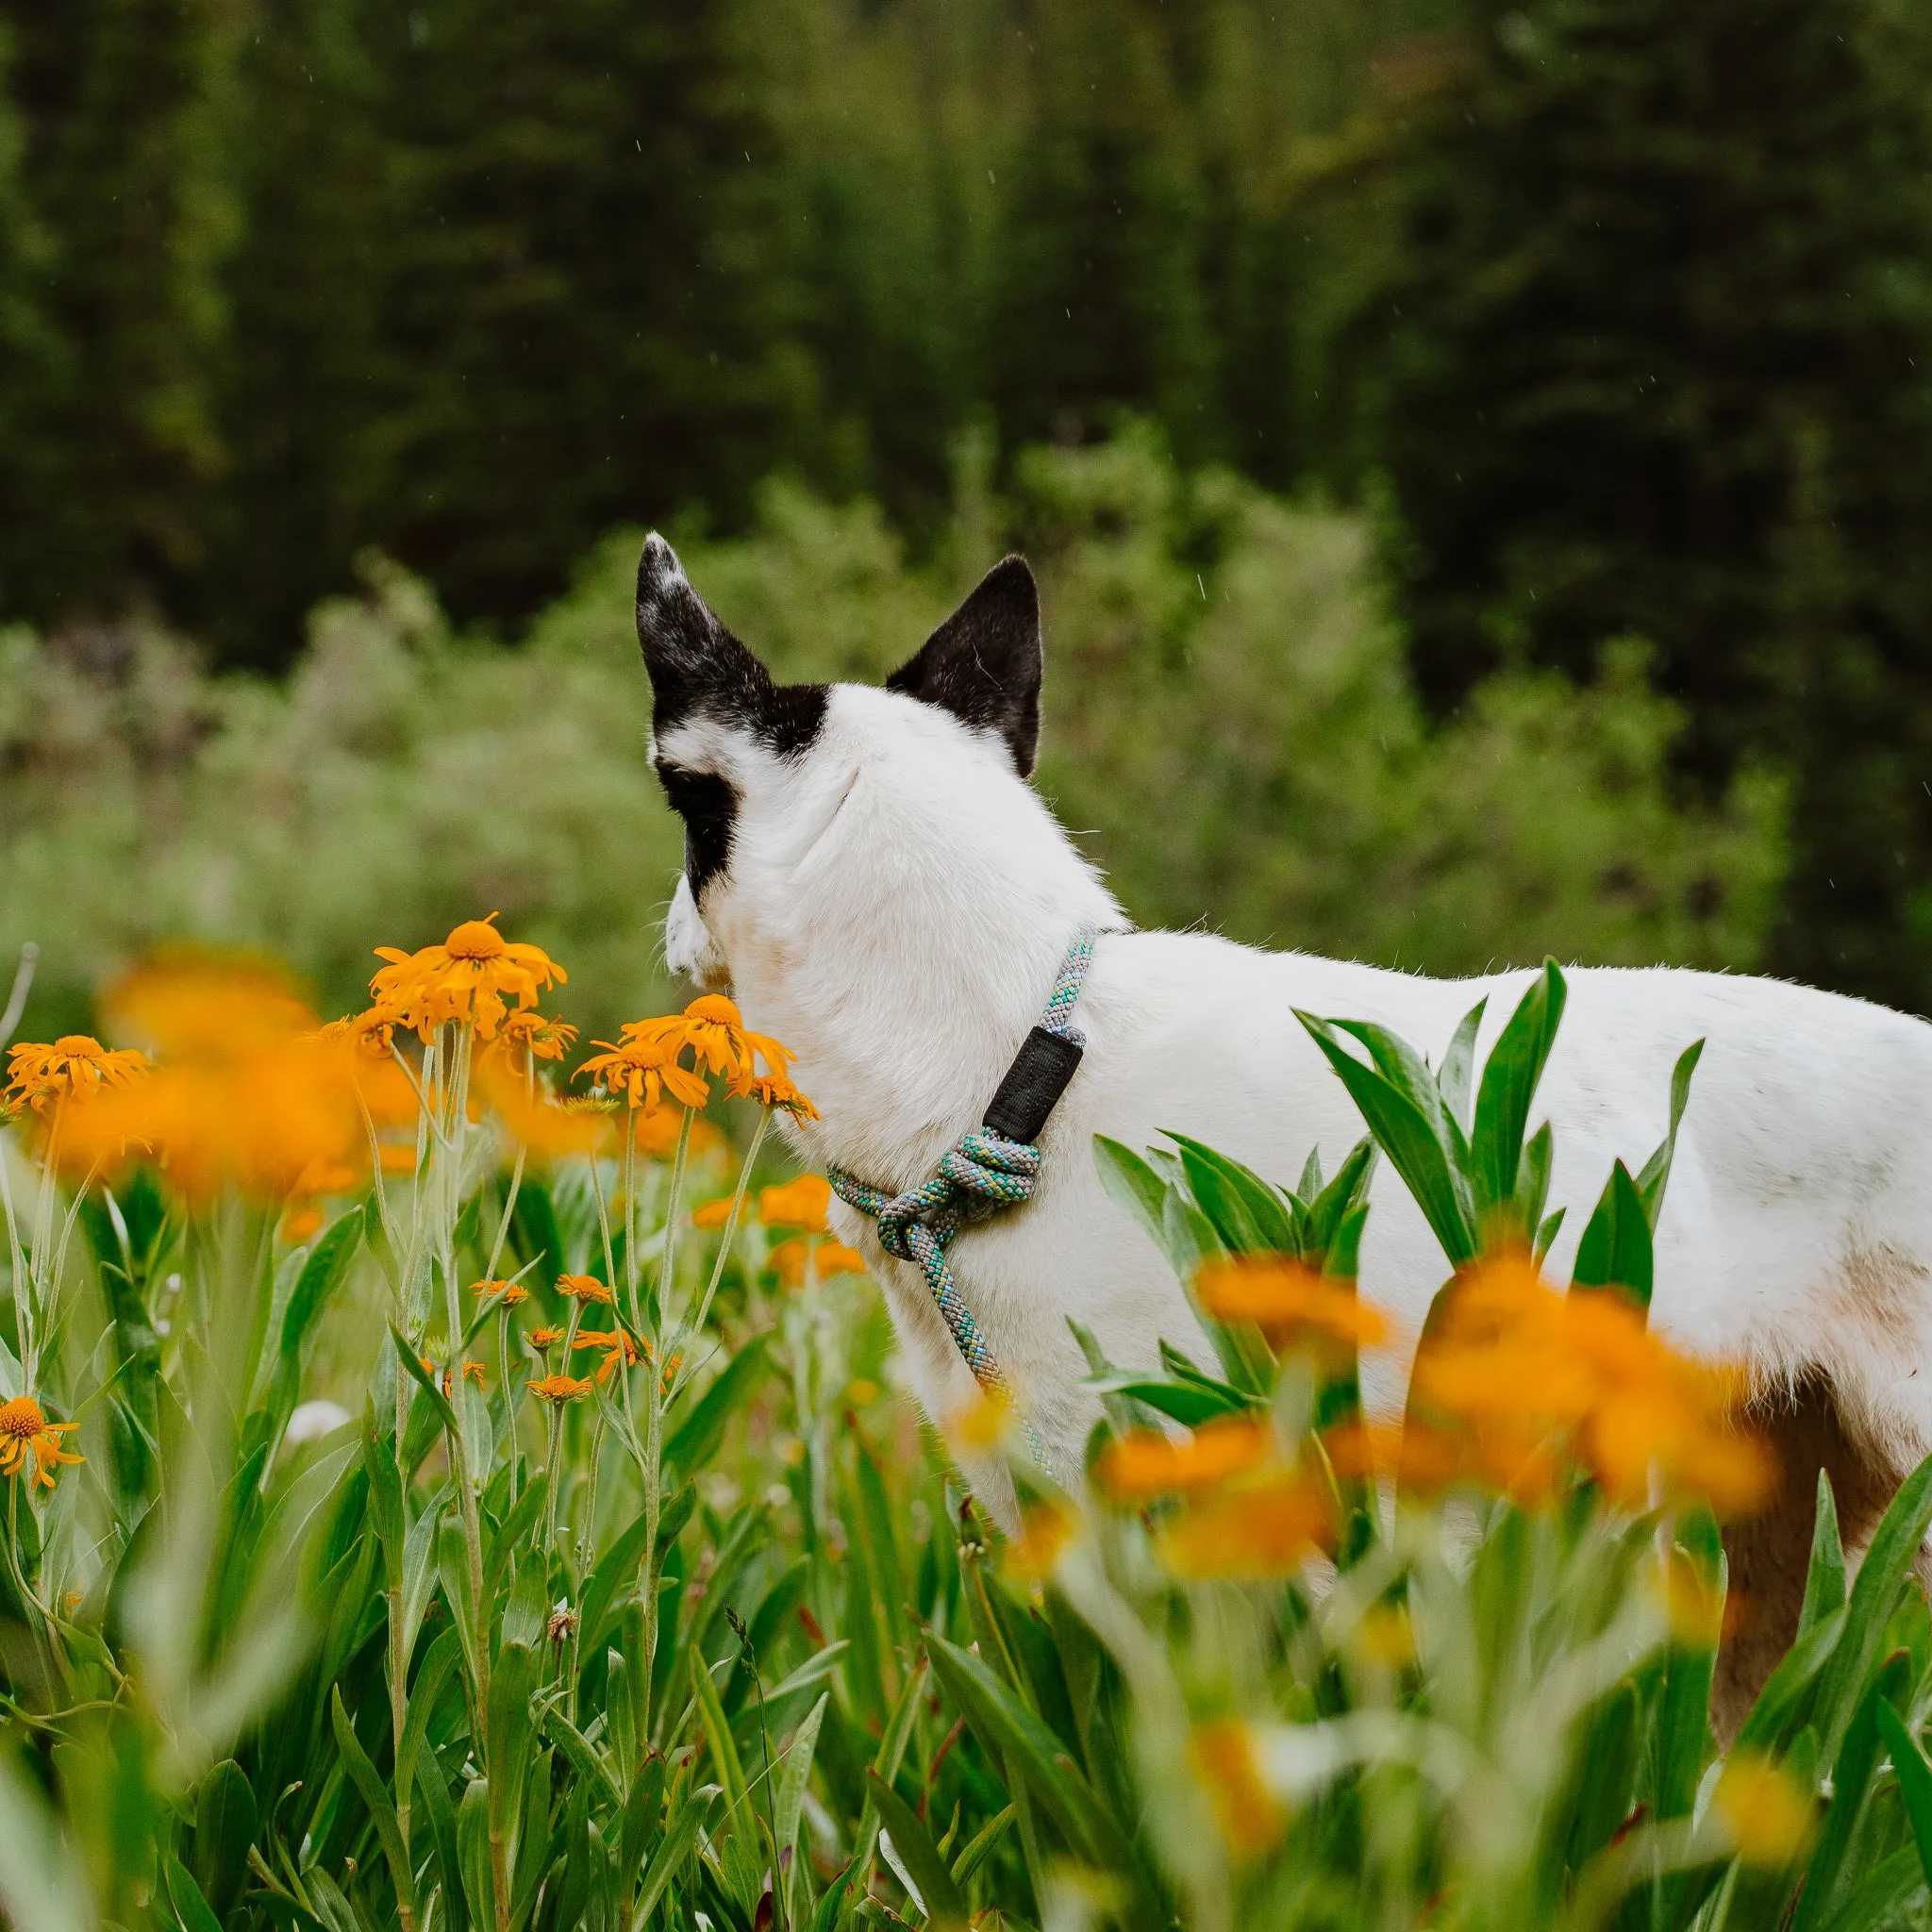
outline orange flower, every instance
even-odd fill
[[[1534,1498],[1551,1492],[1563,1461],[1592,1476],[1614,1501],[1634,1510],[1648,1507],[1653,1480],[1672,1498],[1701,1497],[1722,1515],[1744,1514],[1760,1505],[1775,1482],[1775,1467],[1765,1446],[1730,1421],[1742,1391],[1737,1375],[1681,1357],[1647,1327],[1641,1312],[1617,1292],[1555,1292],[1524,1254],[1492,1257],[1469,1269],[1452,1285],[1436,1325],[1418,1356],[1411,1387],[1428,1433],[1418,1432],[1413,1455],[1424,1466],[1432,1457],[1448,1465],[1448,1474]]]
[[[542,1160],[593,1153],[612,1136],[611,1124],[604,1111],[576,1103],[559,1105],[543,1082],[532,1083],[502,1055],[492,1050],[481,1058],[475,1069],[475,1086],[513,1141]],[[512,1014],[505,1022],[506,1029],[520,1016]]]
[[[1273,1433],[1264,1422],[1244,1417],[1230,1417],[1204,1424],[1190,1439],[1178,1441],[1154,1430],[1137,1432],[1109,1443],[1095,1468],[1096,1480],[1119,1502],[1141,1504],[1163,1494],[1205,1489],[1257,1468],[1273,1456]]]
[[[145,1054],[132,1049],[108,1050],[91,1036],[69,1035],[48,1044],[19,1042],[10,1049],[5,1097],[8,1104],[44,1113],[50,1102],[62,1098],[90,1099],[108,1089],[123,1088],[152,1069]]]
[[[519,1282],[498,1279],[484,1279],[471,1284],[471,1291],[480,1299],[497,1298],[500,1306],[505,1308],[516,1306],[530,1299],[528,1290]]]
[[[1262,1580],[1293,1574],[1311,1554],[1333,1540],[1333,1522],[1326,1499],[1315,1486],[1294,1475],[1276,1475],[1262,1481],[1220,1489],[1163,1524],[1158,1540],[1160,1554],[1169,1570],[1185,1580]]]
[[[570,1024],[525,1009],[520,1008],[508,1014],[501,1022],[495,1044],[499,1051],[521,1048],[533,1059],[561,1060],[578,1038],[578,1029]]]
[[[102,1006],[117,1028],[135,1037],[152,1053],[168,1061],[223,1064],[242,1060],[314,1030],[317,1018],[280,965],[256,956],[189,945],[164,947],[122,975],[103,993]]]
[[[79,1426],[71,1423],[49,1423],[35,1398],[24,1395],[0,1404],[0,1474],[10,1475],[26,1471],[29,1451],[33,1458],[32,1484],[52,1490],[58,1465],[82,1463],[86,1458],[65,1450],[60,1440]]]
[[[1359,1300],[1351,1285],[1324,1277],[1300,1261],[1285,1256],[1247,1256],[1206,1263],[1197,1275],[1196,1291],[1203,1307],[1219,1322],[1255,1324],[1275,1348],[1308,1344],[1326,1350],[1373,1346],[1389,1339],[1389,1324],[1380,1311]]]
[[[792,1055],[776,1041],[745,1028],[736,1003],[722,994],[705,994],[688,1004],[679,1023],[684,1042],[691,1047],[695,1061],[711,1072],[747,1080],[757,1074],[756,1058],[762,1057],[769,1074],[783,1078]]]
[[[539,1349],[547,1349],[564,1339],[566,1332],[563,1328],[546,1325],[539,1327],[532,1331],[528,1339],[531,1345]]]
[[[727,1091],[732,1098],[749,1099],[766,1109],[790,1111],[798,1120],[816,1120],[822,1117],[814,1104],[786,1075],[774,1074],[740,1074],[731,1081]]]
[[[766,1227],[794,1227],[809,1232],[825,1231],[831,1192],[829,1183],[819,1175],[802,1174],[789,1182],[761,1190],[758,1213]]]
[[[633,1366],[640,1359],[640,1346],[636,1341],[621,1329],[607,1331],[580,1329],[575,1342],[575,1349],[599,1348],[606,1351],[605,1359],[595,1373],[595,1381],[605,1382],[617,1368]]]
[[[656,1112],[667,1092],[683,1106],[699,1109],[708,1104],[709,1089],[700,1075],[677,1063],[680,1042],[647,1036],[647,1030],[664,1022],[638,1022],[622,1026],[619,1042],[592,1041],[607,1051],[590,1058],[575,1071],[575,1079],[592,1078],[612,1094],[623,1094],[632,1109]]]
[[[837,1240],[826,1240],[820,1242],[814,1252],[814,1264],[821,1280],[845,1274],[862,1274],[866,1272],[866,1257],[857,1250]]]
[[[561,1274],[556,1285],[558,1292],[567,1297],[588,1304],[612,1305],[613,1299],[610,1288],[590,1274]]]
[[[1193,1726],[1189,1754],[1195,1773],[1205,1786],[1224,1840],[1236,1857],[1247,1857],[1269,1849],[1280,1836],[1287,1823],[1287,1813],[1263,1782],[1252,1727],[1238,1720],[1222,1718]]]
[[[308,1241],[323,1224],[325,1217],[322,1209],[311,1202],[290,1206],[277,1227],[277,1238],[286,1245],[296,1246]]]
[[[1023,1511],[1020,1537],[1008,1545],[1004,1566],[1008,1574],[1021,1583],[1042,1582],[1051,1574],[1060,1556],[1077,1533],[1080,1522],[1076,1511],[1062,1502],[1048,1500],[1032,1505]]]
[[[485,1387],[484,1372],[481,1364],[474,1361],[465,1361],[461,1367],[462,1379],[473,1382],[479,1390]],[[444,1369],[439,1378],[442,1392],[447,1399],[454,1392],[454,1377],[451,1369]],[[433,1364],[427,1357],[420,1357],[425,1370],[433,1370]]]
[[[543,1401],[556,1405],[579,1398],[591,1391],[593,1384],[590,1379],[577,1379],[562,1374],[550,1374],[542,1377],[529,1380],[526,1384],[529,1392]]]
[[[521,1011],[535,1007],[541,992],[568,980],[566,972],[536,945],[506,941],[491,924],[497,916],[493,911],[486,921],[466,921],[453,929],[444,942],[408,954],[393,948],[375,948],[378,957],[390,962],[374,975],[370,988],[377,1010],[394,1024],[411,1028],[427,1043],[438,1025],[449,1022],[469,1023],[483,1041],[494,1039],[507,1015],[506,997]]]
[[[703,1204],[693,1209],[691,1218],[694,1226],[700,1229],[709,1230],[722,1228],[729,1218],[733,1203],[731,1197],[727,1196]]]

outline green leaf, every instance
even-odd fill
[[[1913,1562],[1932,1524],[1932,1456],[1928,1456],[1899,1489],[1869,1544],[1847,1603],[1843,1636],[1820,1683],[1818,1706],[1822,1757],[1834,1757],[1880,1656],[1888,1625]]]
[[[735,1813],[746,1796],[746,1783],[741,1762],[710,1671],[694,1642],[687,1648],[687,1657],[701,1723],[724,1791],[727,1809]]]
[[[460,1636],[455,1629],[446,1630],[433,1641],[408,1690],[408,1713],[395,1761],[394,1785],[399,1793],[412,1790],[417,1762],[442,1687],[460,1661]]]
[[[493,1876],[490,1840],[491,1798],[488,1779],[479,1777],[469,1780],[457,1813],[457,1841],[464,1891],[472,1924],[481,1929],[496,1926]]]
[[[1825,1922],[1854,1835],[1867,1805],[1881,1741],[1877,1713],[1879,1703],[1901,1704],[1908,1697],[1911,1684],[1910,1658],[1900,1651],[1889,1658],[1874,1680],[1847,1732],[1832,1771],[1832,1794],[1821,1835],[1807,1870],[1793,1932],[1813,1932]]]
[[[396,1810],[390,1793],[362,1747],[346,1712],[339,1684],[331,1688],[330,1706],[332,1725],[341,1761],[369,1810],[385,1855],[398,1899],[414,1910],[413,1866],[401,1836]]]
[[[691,1854],[718,1789],[713,1786],[701,1787],[688,1798],[668,1827],[642,1877],[631,1923],[634,1929],[646,1926],[662,1894]]]
[[[964,1848],[954,1861],[953,1875],[956,1884],[964,1887],[994,1851],[1016,1818],[1016,1807],[1010,1803],[991,1818]]]
[[[1565,981],[1554,959],[1546,959],[1541,974],[1529,987],[1492,1048],[1484,1066],[1470,1141],[1472,1191],[1479,1229],[1492,1213],[1513,1207],[1529,1111],[1561,1019],[1566,998]]]
[[[664,1465],[685,1475],[693,1475],[708,1462],[735,1408],[759,1388],[769,1370],[766,1357],[770,1331],[756,1335],[741,1347],[669,1437],[663,1451]]]
[[[1245,1413],[1257,1406],[1256,1401],[1224,1385],[1206,1385],[1194,1382],[1157,1381],[1137,1376],[1130,1372],[1115,1372],[1102,1377],[1088,1377],[1083,1385],[1104,1394],[1116,1394],[1136,1399],[1191,1428],[1229,1413]]]
[[[1739,1734],[1733,1748],[1769,1753],[1774,1749],[1805,1699],[1825,1672],[1840,1640],[1847,1632],[1848,1608],[1830,1613],[1794,1643],[1773,1671]]]
[[[1458,1022],[1436,1079],[1445,1108],[1452,1117],[1466,1127],[1470,1118],[1469,1109],[1475,1043],[1487,1005],[1487,994]]]
[[[890,1783],[870,1768],[866,1774],[869,1795],[891,1840],[891,1848],[930,1923],[937,1926],[964,1926],[968,1908],[928,1832]]]
[[[1874,1707],[1878,1734],[1890,1753],[1898,1780],[1901,1798],[1906,1809],[1928,1885],[1932,1885],[1932,1765],[1902,1719],[1888,1701],[1880,1700]]]
[[[1361,1027],[1324,1021],[1298,1010],[1296,1014],[1338,1074],[1378,1143],[1400,1174],[1454,1267],[1460,1267],[1475,1257],[1477,1244],[1473,1212],[1464,1183],[1451,1163],[1457,1149],[1439,1100],[1433,1112],[1374,1067],[1365,1066],[1337,1035],[1343,1030],[1361,1038]]]
[[[1665,1139],[1653,1153],[1638,1177],[1637,1184],[1652,1230],[1657,1224],[1674,1159],[1678,1127],[1688,1104],[1692,1077],[1706,1042],[1701,1039],[1687,1048],[1677,1060],[1673,1074],[1669,1123]]]
[[[1325,1274],[1338,1278],[1354,1278],[1362,1224],[1366,1217],[1368,1191],[1378,1153],[1373,1137],[1365,1137],[1349,1151],[1332,1182],[1318,1191],[1307,1208],[1306,1258],[1319,1262]]]
[[[389,1323],[391,1338],[400,1362],[405,1371],[427,1395],[442,1425],[453,1438],[460,1439],[461,1429],[456,1411],[438,1385],[437,1376],[426,1369],[392,1319]]]
[[[812,1918],[810,1932],[836,1932],[853,1888],[863,1882],[863,1869],[870,1863],[871,1849],[868,1844],[858,1851],[843,1870],[833,1879],[820,1901]]]
[[[164,1858],[170,1899],[186,1932],[223,1932],[222,1921],[210,1907],[195,1879],[175,1856],[170,1854]],[[76,1920],[73,1923],[77,1925],[86,1922]]]
[[[255,1791],[238,1763],[230,1757],[215,1764],[205,1776],[197,1793],[191,1866],[202,1895],[217,1919],[225,1915],[239,1896],[247,1875],[246,1854],[255,1838],[258,1821]]]
[[[310,1327],[347,1277],[361,1241],[364,1221],[360,1208],[345,1212],[327,1226],[310,1248],[283,1312],[278,1352],[286,1361],[296,1362]]]
[[[1805,1591],[1797,1633],[1802,1637],[1826,1615],[1843,1606],[1847,1592],[1847,1570],[1840,1541],[1832,1485],[1826,1469],[1819,1468],[1814,1530]]]
[[[1169,1186],[1145,1160],[1119,1141],[1096,1133],[1092,1138],[1093,1159],[1098,1175],[1107,1193],[1139,1221],[1154,1241],[1166,1251],[1165,1205]]]
[[[1654,1264],[1651,1228],[1636,1187],[1623,1162],[1619,1159],[1581,1239],[1573,1271],[1572,1291],[1621,1291],[1640,1310],[1648,1311],[1653,1289]]]
[[[1166,1136],[1176,1144],[1192,1196],[1229,1252],[1300,1254],[1302,1245],[1294,1215],[1279,1194],[1251,1170],[1188,1137],[1166,1128]]]
[[[623,1805],[623,1793],[602,1755],[563,1713],[560,1707],[551,1703],[543,1708],[542,1728],[544,1735],[567,1757],[580,1781],[595,1789],[613,1808]]]
[[[490,1787],[490,1831],[506,1843],[513,1866],[526,1783],[535,1748],[536,1733],[530,1711],[530,1695],[537,1675],[535,1653],[529,1645],[507,1641],[498,1645],[491,1668],[486,1721],[487,1766]]]
[[[820,1696],[785,1748],[774,1812],[774,1835],[779,1854],[796,1846],[806,1795],[820,1731],[831,1693],[825,1692]]]

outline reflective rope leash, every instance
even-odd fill
[[[841,1201],[876,1222],[880,1243],[890,1255],[916,1263],[965,1361],[982,1389],[1012,1402],[1014,1392],[959,1289],[947,1259],[947,1250],[959,1232],[1031,1197],[1042,1160],[1036,1140],[1080,1062],[1085,1040],[1070,1024],[1093,952],[1095,935],[1087,931],[1070,945],[1039,1024],[1030,1031],[987,1109],[982,1126],[967,1133],[942,1156],[931,1179],[896,1196],[867,1185],[835,1164],[828,1169],[829,1183]],[[1024,1424],[1029,1442],[1043,1469],[1050,1467],[1043,1445],[1029,1423]]]

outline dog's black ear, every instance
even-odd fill
[[[887,687],[945,708],[973,727],[995,732],[1005,740],[1021,776],[1031,774],[1038,747],[1042,657],[1039,597],[1035,580],[1026,560],[1015,554],[994,566],[951,616],[935,630],[915,657],[886,679]]]
[[[639,563],[636,595],[636,625],[641,651],[655,693],[655,728],[660,735],[694,710],[709,710],[758,720],[767,706],[773,684],[763,666],[724,626],[690,584],[671,545],[654,531],[647,537]]]

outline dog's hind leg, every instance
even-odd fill
[[[1778,1490],[1764,1512],[1730,1524],[1724,1531],[1733,1630],[1721,1651],[1711,1702],[1712,1724],[1725,1744],[1735,1738],[1766,1679],[1794,1639],[1803,1601],[1814,1527],[1818,1470],[1825,1469],[1832,1484],[1841,1540],[1852,1561],[1862,1552],[1904,1474],[1908,1474],[1849,1434],[1833,1386],[1822,1372],[1812,1372],[1794,1386],[1754,1404],[1748,1419],[1765,1435],[1777,1457],[1781,1473]]]

